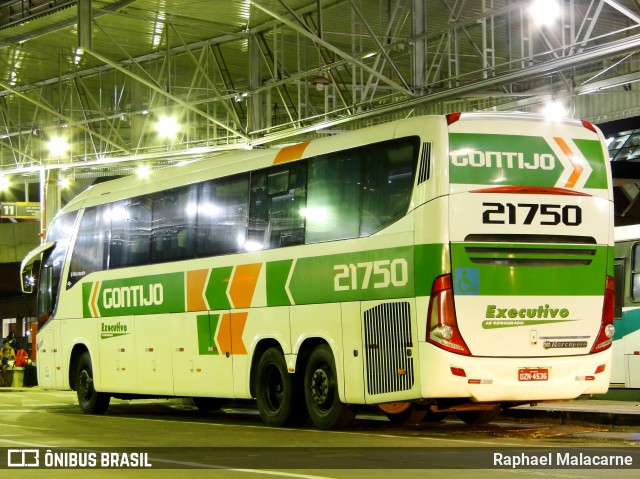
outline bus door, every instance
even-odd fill
[[[115,316],[113,317],[103,317],[99,318],[100,325],[99,330],[100,339],[99,343],[100,359],[101,391],[132,393],[138,393],[138,384],[136,354],[136,325],[134,316]],[[109,289],[102,294],[109,300]]]
[[[38,385],[45,389],[58,389],[62,387],[63,381],[62,361],[60,347],[60,339],[59,322],[54,321],[38,332],[37,337],[37,363]],[[57,333],[54,329],[58,329]]]
[[[233,397],[233,374],[231,350],[231,315],[228,309],[219,311],[205,311],[174,314],[171,320],[171,330],[174,386],[175,394],[181,396],[206,397]]]
[[[135,321],[138,386],[141,392],[160,395],[174,395],[173,380],[173,370],[171,344],[171,328],[172,314],[158,314],[156,315],[137,315]]]
[[[63,386],[63,375],[60,328],[60,322],[53,319],[58,289],[59,271],[61,267],[59,250],[56,254],[56,242],[48,242],[35,249],[26,257],[21,266],[23,292],[31,293],[35,284],[37,288],[37,305],[38,331],[36,335],[36,350],[38,366],[38,384],[45,388],[59,388]],[[42,255],[41,267],[35,273],[33,267]]]
[[[625,291],[627,287],[626,272],[626,263],[628,260],[625,254],[625,257],[615,257],[614,261],[615,285],[615,325],[616,331],[612,348],[612,367],[611,384],[622,385],[628,386],[628,365],[626,361],[625,340],[625,323],[624,319],[623,308],[625,301]],[[622,245],[616,244],[616,256],[623,245],[627,250],[629,247],[629,242]]]
[[[615,277],[616,281],[615,332],[613,347],[612,383],[624,383],[624,387],[635,388],[640,388],[640,243],[635,236],[632,240],[616,240]]]

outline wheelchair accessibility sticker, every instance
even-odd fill
[[[479,268],[454,268],[453,281],[454,293],[460,295],[479,295]]]

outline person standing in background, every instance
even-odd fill
[[[0,356],[1,365],[0,382],[0,386],[4,387],[9,385],[6,372],[9,365],[9,361],[15,360],[15,352],[10,343],[8,339],[3,339],[3,345]]]

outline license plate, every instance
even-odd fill
[[[518,370],[518,381],[547,381],[549,378],[549,372],[547,368],[522,368]]]

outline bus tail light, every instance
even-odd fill
[[[458,327],[453,298],[453,292],[451,274],[446,274],[435,279],[433,284],[430,298],[427,322],[427,341],[447,351],[458,354],[467,355],[471,354],[459,331]]]
[[[614,278],[607,276],[600,329],[598,335],[590,352],[591,354],[600,352],[606,350],[611,346],[615,330],[613,323],[614,319],[615,285]]]
[[[455,112],[446,115],[447,125],[450,125],[456,122],[460,119],[461,115],[461,112]]]
[[[590,122],[586,120],[581,120],[582,125],[586,128],[595,133],[597,133],[597,130],[595,126]]]

